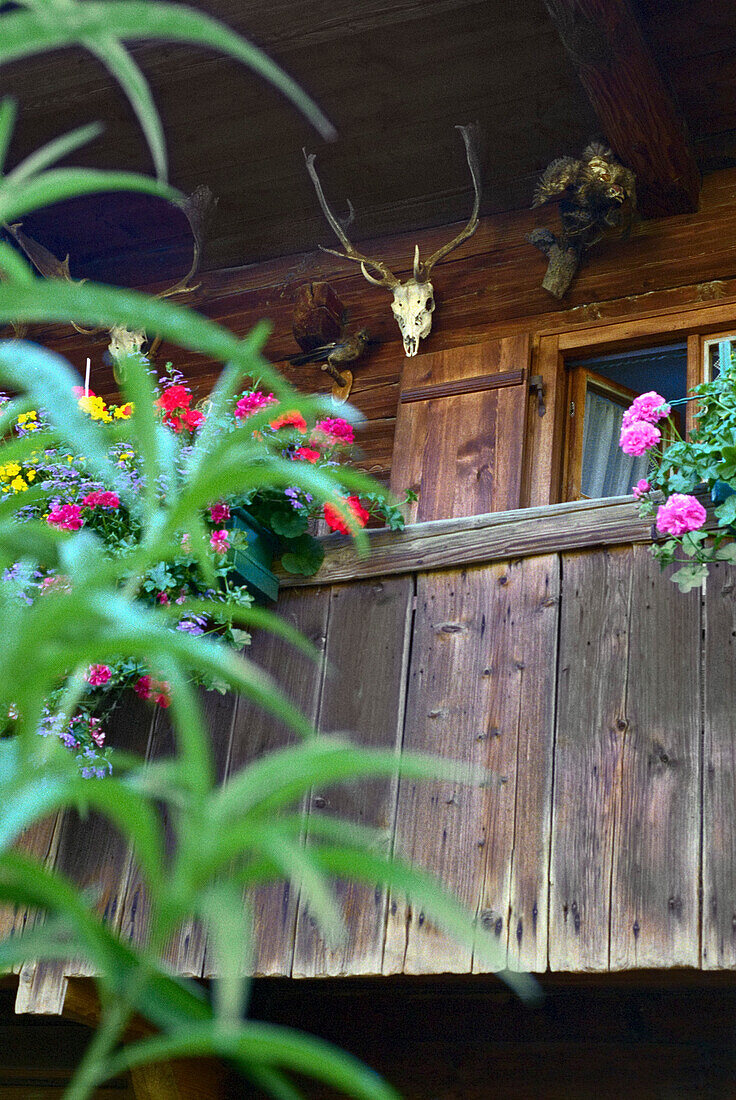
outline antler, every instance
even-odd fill
[[[22,231],[21,227],[22,223],[4,224],[3,227],[13,238],[39,273],[45,278],[58,278],[73,282],[69,267],[69,255],[62,261],[52,254],[49,250]],[[81,334],[91,335],[104,330],[95,328],[85,328],[71,321],[74,330]]]
[[[465,146],[468,165],[471,173],[475,197],[472,211],[468,223],[454,239],[441,247],[426,261],[419,261],[418,245],[415,251],[414,270],[414,278],[419,282],[427,282],[435,264],[474,233],[478,225],[481,193],[477,127],[473,123],[466,126],[456,126],[462,135]]]
[[[165,298],[177,294],[196,290],[200,284],[189,286],[189,282],[198,271],[200,263],[206,225],[214,210],[217,200],[208,186],[200,185],[185,200],[180,206],[186,217],[191,229],[193,238],[193,256],[190,268],[186,275],[172,287],[156,295],[157,298]]]
[[[345,249],[344,253],[332,249],[320,247],[322,251],[360,264],[363,275],[371,283],[391,290],[400,284],[399,280],[387,267],[383,261],[372,259],[358,252],[351,243],[338,220],[331,211],[328,205],[314,165],[316,158],[315,154],[309,154],[303,149],[307,169],[316,191],[323,212],[328,222]],[[380,279],[368,273],[367,266],[373,268],[380,273]]]

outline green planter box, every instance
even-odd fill
[[[276,601],[280,582],[271,570],[273,559],[278,547],[278,542],[274,535],[263,527],[244,509],[234,509],[230,517],[229,526],[233,529],[244,531],[247,537],[247,546],[232,549],[231,554],[234,574],[239,583],[244,584],[259,602]]]

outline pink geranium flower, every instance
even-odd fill
[[[120,507],[120,500],[116,493],[108,491],[95,491],[86,495],[83,499],[82,504],[90,508],[101,507],[103,508],[116,509]]]
[[[47,518],[47,523],[62,530],[76,531],[82,527],[84,522],[81,516],[81,507],[75,504],[66,504],[58,506],[51,510]]]
[[[316,423],[315,428],[315,439],[334,445],[336,444],[347,445],[354,443],[354,433],[352,425],[344,419],[339,417],[326,417]]]
[[[219,502],[214,504],[210,508],[210,516],[213,523],[222,524],[230,518],[231,513],[230,508],[226,503]]]
[[[637,499],[639,499],[650,491],[651,487],[649,483],[646,479],[640,479],[634,487],[633,485],[632,492]]]
[[[637,397],[624,414],[623,427],[628,427],[637,422],[646,422],[654,424],[670,414],[670,407],[662,396],[654,391],[650,391]]]
[[[112,674],[111,670],[108,666],[101,664],[92,664],[89,669],[86,676],[88,683],[92,686],[101,686],[108,682]]]
[[[644,420],[634,423],[627,427],[623,427],[620,436],[619,444],[624,453],[631,455],[640,456],[660,441],[661,437],[660,430]]]
[[[267,395],[260,391],[256,391],[244,395],[237,403],[234,410],[234,416],[238,419],[244,419],[254,414],[267,405],[276,404],[277,400],[272,393]]]
[[[210,545],[215,552],[221,554],[226,552],[229,547],[229,533],[227,529],[220,529],[212,532],[210,538]]]
[[[706,519],[706,510],[695,497],[681,494],[674,494],[657,510],[656,525],[658,530],[664,533],[679,536],[702,527]]]

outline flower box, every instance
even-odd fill
[[[232,529],[243,531],[247,539],[247,545],[233,548],[231,552],[233,567],[232,571],[237,581],[246,586],[258,602],[274,601],[277,599],[279,583],[278,579],[270,569],[278,546],[277,539],[251,516],[244,508],[234,508],[231,513],[229,525]]]

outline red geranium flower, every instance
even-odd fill
[[[311,448],[305,446],[301,446],[295,451],[293,457],[296,460],[302,460],[314,464],[319,460],[321,456],[320,452]]]
[[[291,410],[280,415],[270,422],[271,429],[277,430],[283,427],[292,427],[304,435],[307,429],[306,421],[299,411]]]
[[[335,505],[327,502],[323,509],[326,522],[331,529],[349,535],[350,530],[342,514]],[[360,527],[365,527],[370,513],[361,505],[358,496],[350,496],[343,501]]]
[[[196,409],[188,409],[184,415],[184,421],[189,431],[193,431],[204,423],[205,417],[201,411]]]
[[[192,398],[191,394],[183,385],[172,385],[165,389],[155,403],[159,407],[169,412],[179,409],[188,409]]]

